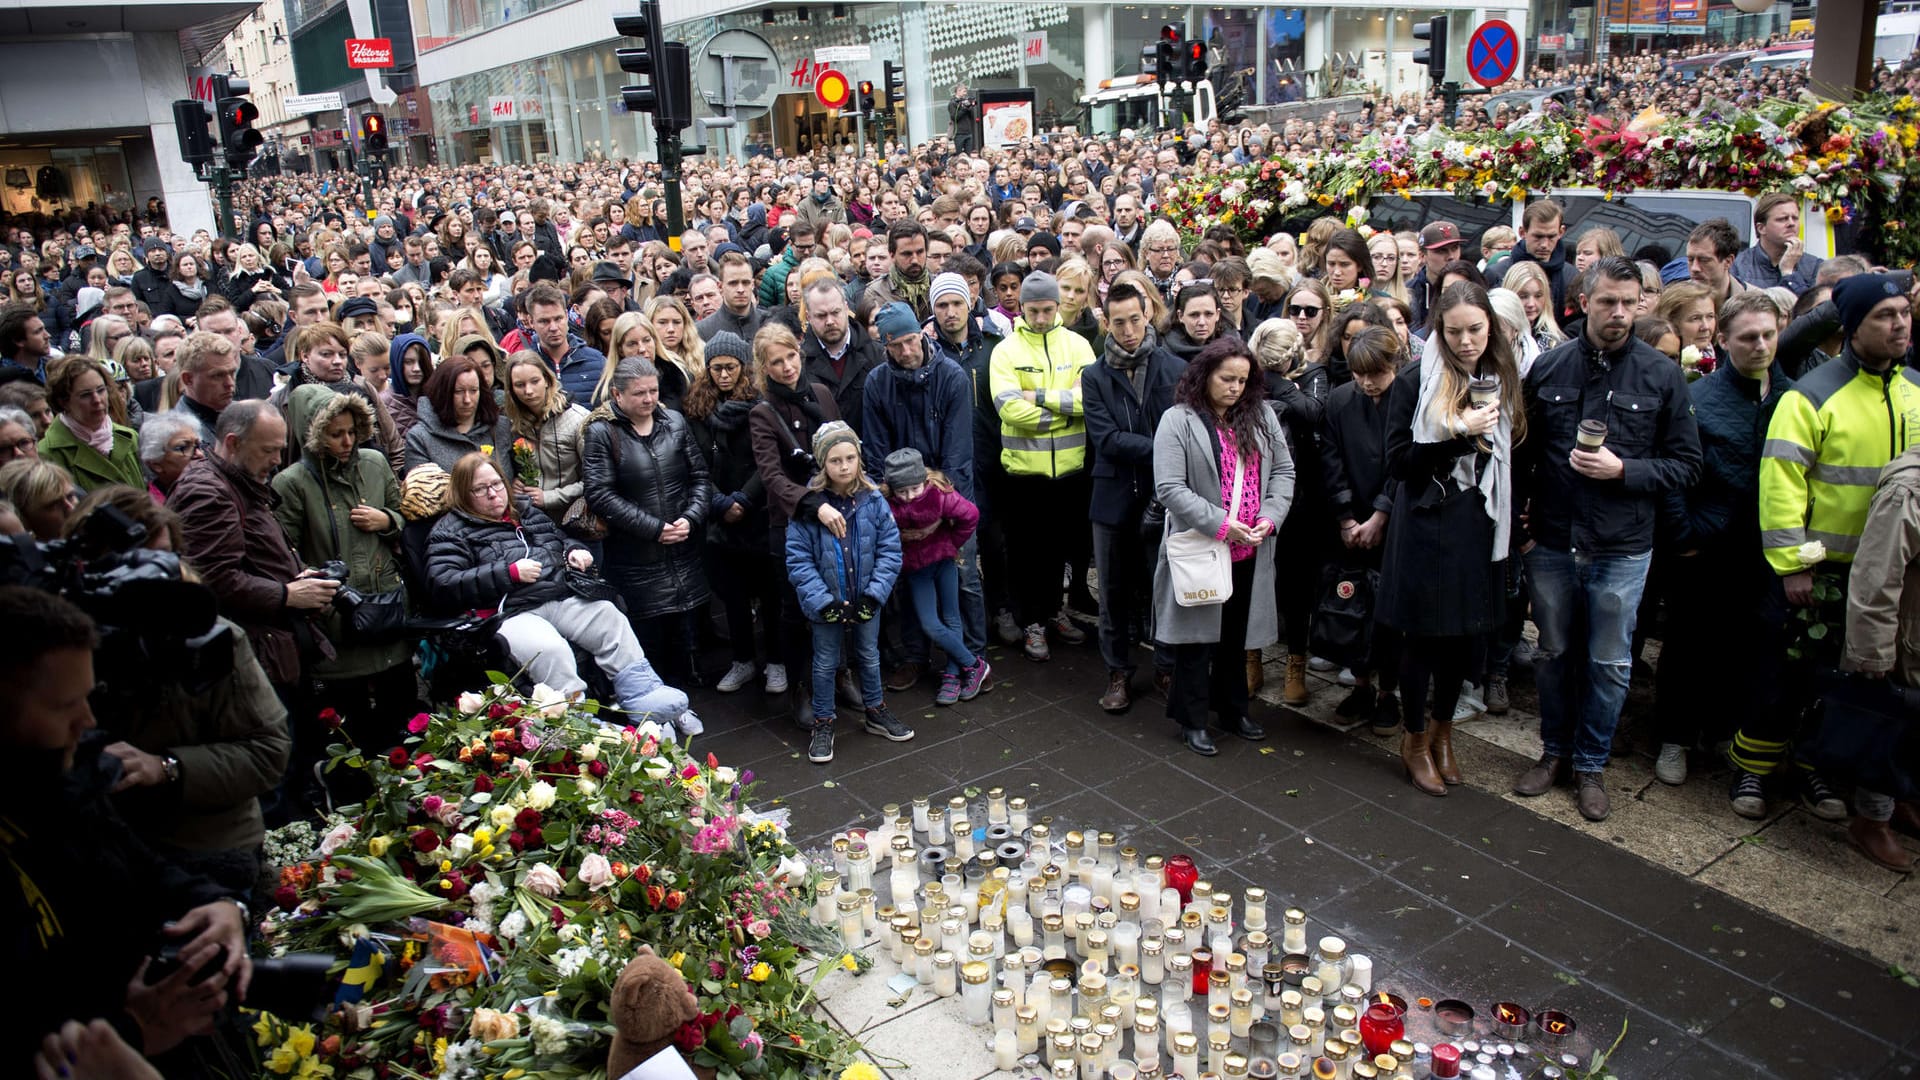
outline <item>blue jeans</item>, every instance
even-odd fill
[[[959,589],[959,568],[952,560],[944,559],[912,572],[907,576],[910,604],[924,633],[947,657],[947,674],[957,674],[976,663],[976,656],[963,641]]]
[[[957,607],[948,606],[958,612],[959,636],[968,654],[981,657],[986,650],[987,619],[977,532],[959,550]],[[908,621],[899,628],[899,660],[924,665],[929,659],[929,632],[922,632],[922,622],[916,619]],[[954,654],[948,651],[950,661]]]
[[[1544,755],[1570,760],[1576,772],[1601,771],[1609,764],[1612,741],[1629,685],[1632,658],[1631,642],[1652,553],[1635,556],[1588,556],[1536,547],[1524,556],[1539,637],[1536,681],[1539,692]]]
[[[884,690],[881,677],[879,647],[880,620],[877,616],[869,621],[844,624],[812,623],[813,659],[812,693],[814,716],[817,722],[830,722],[836,717],[835,686],[846,643],[850,639],[852,652],[850,663],[857,673],[866,707],[876,708],[884,704]]]

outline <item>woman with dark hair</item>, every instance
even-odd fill
[[[592,655],[597,665],[613,681],[617,706],[634,722],[651,721],[690,735],[701,729],[684,692],[664,683],[649,663],[628,622],[612,602],[575,596],[564,580],[569,569],[586,571],[594,561],[583,545],[567,539],[551,519],[525,499],[511,496],[508,484],[492,459],[474,452],[455,462],[448,485],[453,507],[433,526],[427,574],[437,606],[444,610],[494,610],[506,616],[496,632],[516,664],[525,667],[529,678],[568,695],[586,691],[572,652],[576,646]]]
[[[1174,673],[1168,696],[1168,716],[1179,723],[1184,744],[1194,752],[1208,757],[1218,753],[1207,731],[1207,712],[1211,706],[1227,731],[1251,740],[1264,739],[1265,731],[1247,716],[1248,690],[1241,663],[1245,653],[1276,641],[1279,629],[1272,606],[1254,600],[1273,594],[1275,570],[1270,540],[1287,515],[1293,491],[1294,463],[1279,425],[1265,405],[1264,389],[1251,354],[1238,338],[1224,338],[1203,349],[1175,386],[1175,402],[1162,419],[1154,438],[1155,496],[1167,510],[1153,584],[1156,641],[1174,649]],[[1166,539],[1190,530],[1228,545],[1232,589],[1226,603],[1185,606],[1176,595]]]
[[[1516,359],[1484,288],[1458,283],[1441,293],[1423,356],[1399,375],[1388,390],[1385,444],[1389,475],[1399,482],[1387,526],[1376,618],[1402,635],[1400,668],[1403,718],[1402,760],[1414,787],[1438,796],[1462,780],[1451,744],[1454,710],[1471,665],[1473,645],[1504,619],[1512,513],[1511,449],[1524,438],[1526,420]],[[1430,683],[1433,695],[1431,731],[1426,707]]]
[[[199,257],[190,251],[181,251],[175,255],[169,271],[169,287],[162,297],[160,310],[153,311],[155,315],[173,314],[191,327],[196,313],[209,294],[210,285]]]
[[[1394,325],[1381,303],[1369,300],[1351,304],[1334,316],[1329,328],[1326,361],[1328,391],[1349,382],[1351,377],[1346,358],[1346,347],[1352,339],[1367,328],[1374,327],[1392,330]]]
[[[1162,344],[1184,363],[1192,364],[1204,348],[1222,336],[1223,321],[1217,292],[1210,283],[1200,282],[1184,286],[1176,296],[1168,325],[1162,338]]]
[[[643,359],[621,360],[611,381],[611,397],[591,413],[583,438],[581,467],[587,504],[606,524],[606,572],[609,581],[622,592],[636,632],[669,681],[683,686],[697,674],[694,653],[698,643],[697,616],[711,597],[702,561],[704,525],[712,492],[705,458],[696,450],[685,418],[660,406],[659,370]]]
[[[481,371],[471,358],[457,354],[437,365],[424,386],[424,407],[417,409],[417,422],[405,437],[406,461],[410,471],[430,461],[448,472],[468,453],[481,452],[490,454],[505,477],[513,475],[511,456],[511,432],[506,418],[501,415],[493,395],[483,388]]]
[[[716,688],[729,694],[746,686],[761,669],[755,658],[753,602],[759,600],[765,661],[765,693],[778,694],[788,690],[787,672],[779,644],[779,582],[785,568],[772,557],[769,543],[767,492],[753,455],[749,416],[760,399],[750,345],[729,331],[721,331],[705,344],[706,365],[685,399],[683,411],[695,442],[705,457],[713,490],[704,555],[710,582],[722,598],[732,653],[732,663]]]
[[[1361,295],[1366,293],[1371,283],[1372,257],[1368,250],[1365,238],[1354,229],[1338,229],[1329,237],[1321,261],[1321,279],[1338,304],[1343,294]]]
[[[1484,292],[1487,286],[1483,273],[1476,265],[1469,261],[1457,259],[1445,264],[1440,275],[1441,291],[1445,291],[1451,285],[1462,282],[1471,284],[1479,288]]]
[[[613,330],[616,322],[625,311],[624,307],[610,298],[603,296],[589,305],[584,314],[582,332],[589,346],[608,358],[615,355]]]

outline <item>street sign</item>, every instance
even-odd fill
[[[859,45],[818,47],[814,53],[815,63],[824,64],[847,63],[871,61],[872,57],[871,46],[864,44]]]
[[[343,108],[342,94],[336,92],[300,95],[291,95],[284,98],[283,103],[286,112],[291,115],[303,115],[320,112],[339,110]]]
[[[394,51],[391,38],[348,38],[345,43],[348,66],[353,69],[381,69],[394,67]]]
[[[735,29],[723,31],[703,46],[696,64],[696,81],[708,106],[736,119],[751,120],[763,115],[774,104],[779,88],[781,62],[770,44],[753,32]]]
[[[817,100],[828,109],[837,110],[846,106],[851,99],[852,87],[846,75],[836,70],[829,69],[820,73],[815,81],[815,92]]]
[[[1514,75],[1519,64],[1521,48],[1517,33],[1512,25],[1503,20],[1494,19],[1483,23],[1471,34],[1467,48],[1467,66],[1469,76],[1481,86],[1490,88],[1505,82]]]

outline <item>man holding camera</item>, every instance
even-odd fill
[[[3,1067],[7,1076],[34,1075],[33,1058],[43,1039],[68,1021],[104,1019],[131,1048],[147,1056],[165,1053],[192,1036],[207,1033],[226,1002],[244,997],[252,971],[246,948],[247,911],[239,900],[206,879],[191,875],[142,847],[107,799],[118,770],[80,742],[95,723],[89,702],[95,683],[93,652],[98,640],[91,620],[72,603],[34,588],[0,586],[0,680],[17,691],[0,724],[7,776],[0,786],[0,849],[10,872],[0,875],[0,916],[13,928],[9,972],[26,991],[16,998]]]

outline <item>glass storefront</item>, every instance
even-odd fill
[[[615,63],[612,44],[545,57],[532,63],[502,68],[430,86],[427,91],[443,164],[514,163],[632,158],[652,153],[651,117],[626,112],[618,91],[626,78]]]

